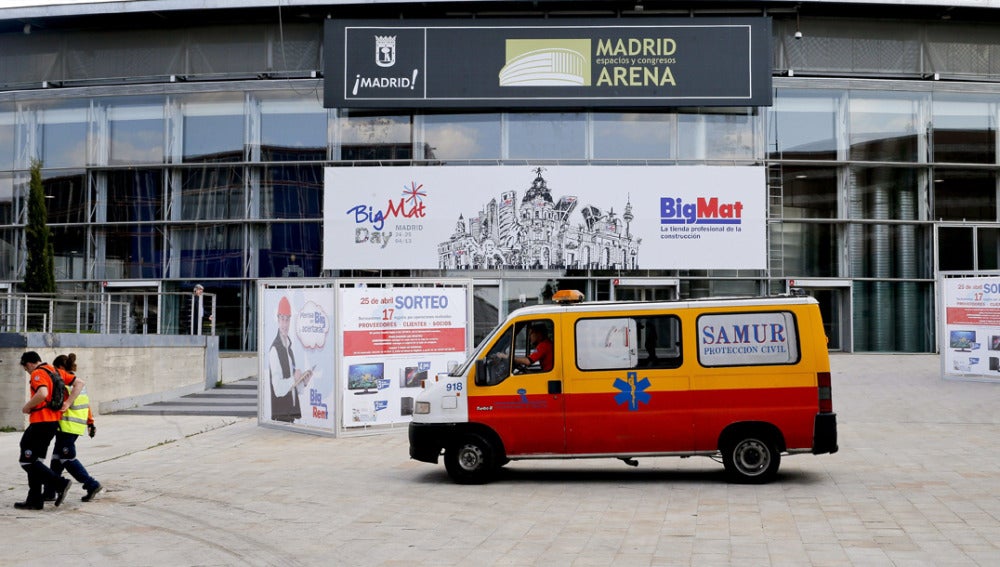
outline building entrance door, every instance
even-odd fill
[[[618,301],[666,301],[678,299],[679,280],[672,278],[667,279],[645,278],[618,278],[612,280],[611,291],[611,299]]]
[[[104,292],[110,295],[110,302],[112,306],[127,305],[126,312],[118,314],[117,312],[112,314],[112,319],[123,321],[124,332],[134,334],[157,334],[159,330],[158,317],[160,304],[159,283],[150,281],[121,281],[117,282],[109,281],[104,286]]]
[[[824,329],[828,339],[828,350],[832,351],[853,352],[853,345],[851,321],[852,312],[851,299],[852,301],[851,283],[843,280],[789,280],[789,291],[802,290],[799,292],[817,298],[823,320]]]

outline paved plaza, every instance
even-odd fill
[[[481,487],[451,484],[443,468],[409,460],[405,427],[385,434],[330,438],[259,427],[255,418],[219,416],[99,415],[97,437],[78,441],[81,459],[106,488],[92,503],[81,503],[82,489],[76,484],[62,506],[37,512],[16,510],[11,506],[26,494],[26,477],[17,464],[19,432],[0,433],[0,489],[0,565],[188,566],[243,565],[306,566],[658,565],[899,565],[1000,565],[1000,384],[942,380],[937,355],[834,355],[834,408],[839,414],[840,453],[784,457],[778,482],[763,486],[726,485],[721,465],[706,458],[641,459],[637,469],[615,460],[512,462],[498,481]]]

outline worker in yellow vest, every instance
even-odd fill
[[[84,381],[75,375],[76,367],[76,355],[72,353],[68,355],[58,355],[52,364],[60,374],[70,391],[63,406],[63,411],[56,437],[55,446],[50,467],[57,476],[61,476],[63,469],[67,470],[74,479],[81,483],[86,493],[81,500],[89,503],[103,488],[102,484],[89,475],[86,469],[76,457],[76,440],[87,431],[92,439],[97,434]],[[46,499],[55,497],[46,493]]]

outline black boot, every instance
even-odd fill
[[[44,506],[44,503],[40,501],[38,502],[34,502],[29,499],[22,502],[18,502],[14,503],[14,508],[21,510],[42,510]]]

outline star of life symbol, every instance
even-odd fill
[[[383,67],[390,67],[394,65],[396,61],[396,36],[375,36],[375,61],[378,66]]]
[[[645,377],[639,380],[636,372],[628,372],[626,380],[620,378],[616,378],[613,386],[621,391],[615,395],[615,400],[617,404],[628,403],[628,407],[629,411],[638,411],[640,403],[644,404],[648,404],[652,396],[644,390],[650,386],[649,379]]]

